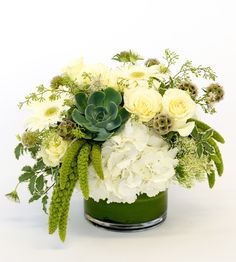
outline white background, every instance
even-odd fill
[[[114,261],[161,261],[202,262],[221,261],[232,262],[236,261],[236,185],[235,162],[236,130],[235,126],[236,100],[236,32],[235,28],[236,20],[234,1],[202,0],[195,1],[185,0],[174,1],[142,0],[127,1],[97,0],[76,1],[66,0],[48,1],[0,0],[0,7],[0,158],[0,262],[25,261]],[[109,63],[109,59],[117,52],[131,48],[146,57],[161,57],[163,50],[168,47],[175,50],[185,59],[190,58],[197,64],[211,65],[219,75],[219,81],[225,88],[226,94],[225,99],[218,107],[219,114],[207,117],[208,122],[225,135],[227,143],[222,147],[225,163],[225,172],[223,178],[218,178],[214,190],[209,190],[206,182],[196,186],[192,191],[173,186],[170,190],[168,219],[161,227],[143,232],[126,234],[110,232],[93,227],[84,220],[81,197],[76,193],[72,203],[67,241],[65,244],[61,244],[56,236],[48,236],[47,231],[47,217],[41,212],[40,205],[36,203],[28,207],[26,190],[20,189],[22,200],[20,206],[5,199],[4,194],[12,189],[24,161],[16,162],[12,153],[16,142],[15,135],[23,130],[23,122],[24,114],[18,111],[16,104],[39,83],[47,84],[53,75],[60,73],[59,69],[73,59],[83,55],[88,62],[102,62]]]

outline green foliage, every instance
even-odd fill
[[[172,65],[176,64],[177,60],[179,59],[179,55],[175,52],[170,50],[171,49],[165,49],[164,53],[164,57],[163,57],[166,61],[167,62],[167,66],[168,68]]]
[[[57,76],[52,79],[50,87],[45,87],[44,85],[40,85],[36,87],[36,91],[31,93],[30,94],[26,96],[24,101],[19,103],[18,106],[21,109],[25,104],[27,105],[33,102],[33,101],[37,101],[41,102],[45,100],[45,96],[46,94],[50,94],[49,99],[53,101],[53,100],[57,100],[60,99],[63,94],[74,95],[81,90],[81,87],[73,80],[67,75],[60,75],[62,76]],[[70,102],[68,100],[64,102],[66,103]]]
[[[210,174],[212,171],[212,165],[210,161],[208,156],[202,153],[200,155],[197,149],[198,145],[194,139],[190,137],[180,137],[176,140],[175,145],[179,149],[177,156],[179,162],[176,168],[176,177],[179,183],[185,187],[190,188],[194,185],[195,181],[199,181],[200,182],[205,180],[206,174]]]
[[[115,131],[128,120],[129,114],[124,108],[119,108],[122,101],[122,97],[120,93],[111,88],[108,88],[103,91],[97,91],[92,94],[88,97],[85,93],[81,92],[75,96],[76,104],[77,108],[73,110],[72,116],[73,120],[81,126],[87,131],[87,136],[91,138],[96,141],[104,141],[111,137]]]
[[[71,168],[71,163],[76,156],[77,156],[80,149],[83,145],[84,143],[85,142],[81,140],[77,140],[73,142],[72,142],[68,148],[63,158],[62,163],[60,170],[60,178],[59,176],[60,185],[61,189],[64,189],[68,180],[70,174]]]
[[[46,200],[48,196],[47,195],[51,188],[53,187],[58,174],[58,167],[51,168],[45,166],[41,158],[40,159],[36,159],[36,163],[32,166],[25,165],[22,169],[22,173],[19,177],[18,179],[18,183],[13,193],[15,192],[17,194],[16,190],[18,186],[22,183],[27,183],[28,185],[28,189],[31,195],[29,202],[30,203],[37,200],[42,199],[43,210],[46,214],[47,213],[46,208],[47,201]],[[6,196],[13,199],[13,195],[9,194],[6,195]],[[18,197],[19,199],[18,194],[16,199],[16,201]],[[49,178],[50,175],[50,180]]]
[[[112,59],[117,61],[119,62],[135,64],[138,60],[143,60],[143,58],[141,57],[136,53],[130,50],[128,51],[123,51],[119,53],[114,56],[113,57]]]
[[[209,187],[212,188],[214,187],[215,181],[215,172],[213,169],[208,175],[207,173],[208,183]]]
[[[197,127],[195,127],[191,135],[195,140],[198,144],[198,149],[197,151],[199,155],[204,153],[204,154],[208,156],[210,160],[212,160],[216,168],[217,172],[219,176],[222,176],[224,170],[224,166],[223,161],[220,150],[215,140],[219,142],[224,143],[224,139],[218,132],[214,130],[209,126],[202,122],[197,120],[192,120],[195,121]],[[208,183],[213,187],[214,184],[213,181],[213,177],[215,177],[215,173],[214,175],[212,170],[211,172],[208,172],[208,180],[210,179],[212,180]],[[199,148],[199,145],[201,145],[203,149],[202,152]]]
[[[200,132],[198,128],[195,126],[191,134],[192,138],[196,141],[197,149],[197,151],[199,158],[204,154],[209,155],[213,155],[215,152],[215,150],[207,140],[213,136],[213,131],[211,128],[207,130],[204,132]]]
[[[16,147],[14,151],[16,159],[19,160],[20,156],[24,154],[24,147],[22,143],[19,143]]]
[[[101,148],[99,144],[93,144],[92,146],[91,155],[92,163],[95,170],[97,174],[100,179],[104,179],[104,177],[102,165]]]
[[[190,60],[187,60],[180,68],[180,69],[175,75],[173,78],[176,83],[180,83],[184,81],[191,81],[191,77],[192,75],[195,77],[200,78],[200,77],[208,80],[212,80],[215,81],[216,79],[216,75],[214,71],[213,71],[211,67],[205,67],[201,65],[197,66],[194,66]]]
[[[213,139],[209,139],[208,141],[214,149],[215,151],[215,155],[212,155],[211,158],[213,161],[217,169],[218,175],[221,176],[222,176],[222,175],[224,171],[224,165],[221,153],[219,148],[217,144]]]
[[[198,120],[194,119],[189,119],[188,122],[190,121],[194,121],[196,126],[201,130],[204,131],[211,130],[213,131],[212,138],[213,138],[217,141],[223,144],[225,143],[225,141],[223,137],[218,133],[220,132],[218,132],[210,127],[210,126]]]
[[[84,144],[79,153],[77,163],[78,172],[80,188],[82,192],[85,199],[88,199],[89,195],[88,178],[88,172],[89,156],[91,149],[91,145],[87,144]]]

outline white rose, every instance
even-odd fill
[[[178,131],[181,136],[188,136],[192,131],[194,127],[194,122],[191,122],[187,123],[188,119],[193,117],[196,113],[196,105],[194,101],[193,101],[188,93],[182,90],[175,88],[171,89],[168,89],[165,93],[162,100],[163,107],[163,111],[169,115],[172,118],[173,122],[173,131]]]
[[[42,144],[41,149],[38,154],[38,157],[42,157],[44,164],[47,166],[55,167],[55,166],[59,165],[60,162],[66,151],[68,147],[68,142],[62,139],[59,135],[56,134],[52,134],[52,135],[48,137],[46,141]]]
[[[124,95],[124,105],[127,110],[128,111],[138,116],[140,120],[144,122],[148,122],[150,120],[158,113],[162,110],[162,98],[158,91],[148,88],[140,86],[136,87],[134,87],[130,89],[125,90]]]

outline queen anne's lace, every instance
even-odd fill
[[[159,136],[151,131],[144,125],[133,120],[127,122],[124,129],[118,134],[114,136],[105,142],[102,147],[102,159],[104,174],[104,181],[98,178],[92,165],[89,168],[89,179],[90,197],[97,201],[100,199],[107,199],[108,203],[113,202],[126,202],[131,203],[135,201],[138,194],[145,193],[150,197],[157,195],[160,192],[166,190],[172,178],[175,174],[175,168],[179,160],[175,159],[177,151],[176,149],[169,150],[166,142]]]

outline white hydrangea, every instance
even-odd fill
[[[129,120],[122,131],[105,142],[102,147],[102,159],[104,174],[104,180],[100,180],[91,164],[89,167],[89,181],[90,197],[97,201],[100,199],[107,199],[108,203],[113,202],[126,202],[131,203],[135,201],[138,194],[145,193],[150,197],[157,195],[160,192],[166,190],[171,180],[175,174],[175,167],[179,161],[176,158],[177,149],[173,149],[169,150],[167,144],[162,138],[142,124],[133,120]]]

